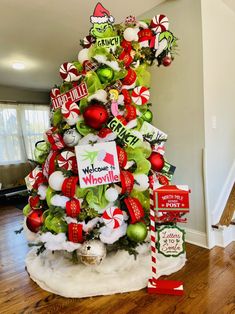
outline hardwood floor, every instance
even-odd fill
[[[0,314],[47,313],[68,313],[91,314],[139,314],[184,313],[197,314],[206,313],[210,314],[217,313],[229,314],[235,313],[235,243],[231,244],[225,249],[216,247],[210,251],[190,244],[187,245],[187,255],[188,261],[186,265],[183,269],[168,277],[171,279],[184,281],[185,296],[149,295],[145,289],[135,292],[114,295],[80,299],[67,299],[44,291],[37,286],[29,277],[25,270],[24,261],[25,256],[28,250],[27,244],[22,234],[16,235],[13,231],[20,228],[20,224],[22,220],[22,212],[14,207],[0,208]]]

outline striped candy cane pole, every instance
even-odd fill
[[[151,260],[152,276],[152,280],[155,281],[157,280],[157,276],[156,259],[156,238],[155,219],[154,198],[153,185],[153,181],[152,183],[150,179],[150,182],[150,223],[150,227],[151,245]]]

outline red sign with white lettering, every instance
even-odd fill
[[[67,92],[56,97],[57,98],[52,99],[52,105],[54,109],[58,109],[59,108],[65,103],[68,101],[76,102],[81,99],[87,96],[88,94],[86,83],[85,84],[84,82],[79,85],[73,88]]]
[[[164,186],[155,190],[155,205],[156,209],[160,212],[172,211],[189,212],[189,191],[188,187],[184,186],[180,186],[168,185],[169,186]]]

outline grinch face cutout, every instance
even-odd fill
[[[110,15],[110,12],[103,7],[101,3],[97,3],[97,4],[94,10],[93,16],[90,17],[90,20],[93,25],[93,26],[90,31],[91,35],[97,38],[104,38],[113,36],[113,28],[112,23],[114,23],[114,17]]]

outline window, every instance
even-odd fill
[[[49,126],[49,106],[41,105],[28,105],[20,104],[16,105],[10,104],[0,103],[0,164],[5,164],[23,162],[28,159],[34,159],[33,153],[35,144],[38,140],[42,140],[42,136],[44,132]]]

